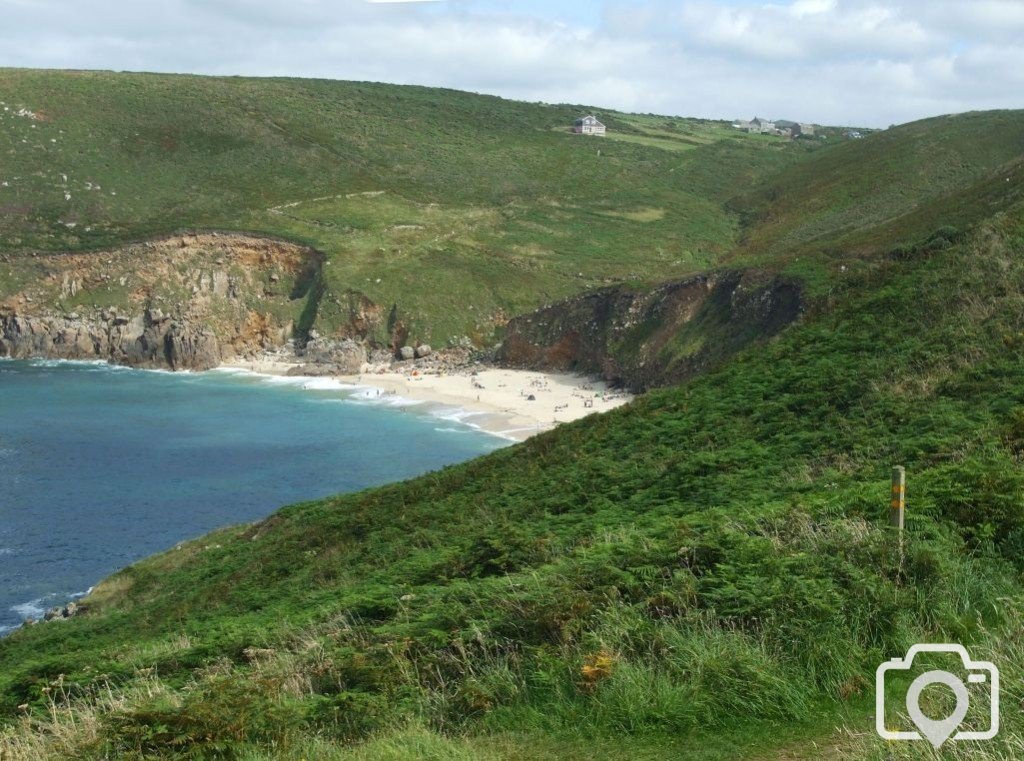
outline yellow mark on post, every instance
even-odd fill
[[[905,469],[901,466],[893,468],[891,493],[892,495],[890,515],[890,524],[902,531],[904,526],[905,496]]]

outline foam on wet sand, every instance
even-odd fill
[[[441,419],[475,428],[508,439],[520,441],[561,424],[624,405],[633,398],[626,392],[611,389],[603,382],[574,374],[538,372],[498,368],[442,373],[413,368],[400,372],[390,368],[367,368],[362,374],[329,378],[284,377],[296,364],[278,360],[256,359],[252,360],[235,360],[222,366],[221,371],[246,372],[278,377],[278,382],[286,382],[312,389],[334,388],[351,391],[351,400],[402,407],[420,404],[429,405],[429,411]]]

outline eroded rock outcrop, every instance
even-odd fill
[[[363,366],[367,361],[367,348],[362,344],[349,339],[334,340],[314,335],[299,352],[299,356],[308,363],[321,365],[333,368],[340,374],[356,374],[360,372]]]
[[[315,250],[277,240],[233,234],[201,233],[158,239],[108,251],[26,257],[35,271],[29,285],[17,293],[0,293],[0,355],[22,358],[99,359],[132,366],[178,369],[206,369],[218,365],[222,358],[251,355],[285,345],[294,335],[298,318],[306,312],[322,271],[323,257]]]
[[[138,367],[205,370],[215,367],[222,361],[220,344],[213,331],[186,318],[172,319],[161,314],[157,316],[148,313],[133,315],[106,312],[85,319],[76,314],[66,316],[44,315],[21,315],[9,311],[0,313],[0,355],[16,358],[45,358],[91,360],[96,359]]]
[[[66,620],[80,615],[86,611],[85,606],[81,605],[76,602],[72,601],[63,606],[59,606],[52,608],[45,613],[43,619],[46,622]]]
[[[801,289],[794,279],[750,270],[708,274],[666,283],[649,290],[618,286],[574,297],[509,321],[505,339],[497,354],[498,361],[513,367],[599,374],[607,380],[637,391],[678,383],[709,368],[753,342],[770,338],[796,319],[803,309]]]
[[[220,364],[221,354],[217,337],[211,330],[184,323],[173,323],[164,335],[164,357],[172,370],[189,369],[207,369],[215,367]]]

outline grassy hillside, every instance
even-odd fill
[[[268,234],[316,247],[327,254],[326,292],[320,302],[319,326],[327,332],[346,322],[350,291],[361,293],[385,310],[397,304],[400,318],[413,327],[414,337],[438,343],[462,334],[487,342],[504,317],[599,284],[626,279],[660,279],[707,268],[734,245],[737,220],[723,205],[731,190],[804,155],[806,150],[778,139],[767,141],[691,120],[677,120],[698,137],[681,153],[650,145],[577,137],[567,131],[584,107],[536,105],[453,91],[359,83],[0,69],[0,251],[14,256],[0,271],[0,297],[15,286],[18,256],[35,251],[94,250],[185,229],[225,229]],[[612,131],[640,135],[630,116],[602,112]]]
[[[492,316],[615,278],[650,281],[724,261],[786,271],[811,289],[808,309],[796,324],[683,386],[655,391],[619,411],[574,423],[510,449],[405,483],[287,508],[256,525],[224,529],[127,568],[95,588],[82,617],[23,629],[0,641],[0,758],[166,756],[247,758],[886,758],[903,751],[870,740],[874,666],[918,641],[960,641],[1007,659],[1019,652],[1024,518],[1024,207],[1019,168],[1024,114],[994,113],[931,120],[814,151],[694,122],[670,127],[651,117],[600,113],[622,139],[583,142],[560,130],[579,109],[519,104],[457,93],[341,83],[3,72],[3,101],[34,104],[36,118],[3,114],[4,155],[18,162],[0,222],[8,274],[33,252],[102,246],[179,227],[230,227],[308,242],[327,253],[321,323],[329,326],[352,288],[402,308],[425,332],[488,331],[497,320],[459,317],[462,309]],[[910,515],[903,549],[886,524],[889,467],[908,466]],[[1012,710],[994,753],[1015,758],[1024,726]]]
[[[821,286],[848,260],[926,238],[943,225],[967,226],[1009,203],[1022,186],[1016,164],[1024,139],[1022,112],[983,113],[927,120],[851,141],[829,140],[828,145],[741,133],[720,122],[597,111],[610,128],[609,140],[583,138],[567,132],[574,117],[592,107],[528,104],[454,91],[363,83],[0,69],[0,301],[39,277],[31,253],[101,250],[186,229],[223,229],[276,236],[322,250],[328,261],[314,299],[295,299],[293,320],[332,333],[353,320],[353,303],[368,301],[411,328],[411,338],[437,344],[464,336],[490,344],[508,317],[592,288],[619,282],[659,282],[731,263],[784,268]],[[118,295],[87,287],[80,300],[104,305]]]
[[[761,349],[683,387],[653,393],[622,410],[570,425],[511,449],[403,484],[289,508],[256,526],[227,529],[124,570],[95,590],[87,616],[19,631],[0,643],[0,704],[7,717],[37,710],[33,735],[15,726],[8,748],[80,755],[165,750],[295,758],[375,736],[364,757],[394,757],[434,743],[439,752],[498,758],[566,742],[570,754],[617,742],[714,759],[751,754],[847,720],[861,733],[875,664],[919,640],[986,641],[988,629],[1018,625],[1001,614],[1019,591],[1024,480],[1019,467],[1024,414],[1024,216],[1016,206],[959,244],[852,277],[833,294],[834,302]],[[911,498],[907,543],[903,557],[885,523],[890,464],[908,466]]]
[[[856,265],[860,259],[916,246],[941,228],[967,228],[1024,197],[1024,175],[1020,169],[1024,151],[1024,111],[1002,111],[938,117],[877,132],[867,138],[833,146],[755,183],[749,192],[737,194],[729,205],[744,217],[745,229],[741,246],[729,256],[733,262],[773,262],[818,284],[829,283],[839,267]]]
[[[740,245],[725,255],[711,277],[692,277],[651,286],[645,283],[611,287],[568,298],[509,322],[500,356],[516,364],[599,373],[637,389],[680,381],[726,360],[738,348],[767,338],[805,307],[826,309],[835,290],[852,278],[863,278],[893,262],[921,259],[963,241],[995,214],[1024,201],[1024,111],[981,113],[931,119],[831,145],[748,184],[722,186],[722,196],[742,220]],[[646,117],[641,123],[650,134],[676,135],[671,121]],[[709,177],[701,182],[710,188],[715,182]]]

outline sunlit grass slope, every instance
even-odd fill
[[[749,192],[737,194],[730,205],[745,218],[743,242],[730,259],[788,268],[826,285],[842,266],[855,266],[860,259],[890,253],[901,255],[942,228],[966,229],[1024,198],[1024,111],[991,111],[933,118],[877,132],[864,139],[835,145],[753,184]]]
[[[96,589],[87,616],[19,631],[0,643],[0,704],[15,728],[10,747],[69,748],[78,755],[160,751],[301,753],[320,742],[336,751],[367,736],[412,747],[442,732],[480,753],[503,742],[551,743],[568,734],[579,749],[596,742],[670,743],[698,757],[731,757],[730,743],[744,737],[762,752],[805,727],[866,708],[874,665],[918,640],[984,640],[986,628],[1004,626],[1001,599],[1015,596],[1024,536],[1024,480],[1018,462],[1024,443],[1024,227],[1018,206],[996,217],[960,244],[886,261],[836,287],[831,300],[771,343],[686,386],[653,393],[620,411],[581,421],[486,458],[383,489],[290,507],[256,526],[227,529],[126,569]],[[886,526],[889,466],[904,463],[910,474],[910,518],[904,559]],[[48,724],[17,730],[19,709],[43,713],[54,698],[89,714],[88,733]]]
[[[451,315],[461,305],[497,314],[615,278],[647,281],[727,261],[789,271],[810,286],[807,313],[787,331],[684,386],[652,392],[624,409],[562,427],[519,446],[406,483],[286,508],[260,524],[225,529],[125,569],[96,588],[83,617],[22,629],[0,642],[0,751],[17,758],[169,755],[253,758],[756,758],[887,757],[868,738],[873,668],[918,641],[951,640],[1012,656],[1019,648],[1018,598],[1024,536],[1024,210],[1020,198],[1021,113],[1005,112],[930,120],[817,150],[726,135],[685,149],[658,143],[702,140],[719,128],[692,124],[661,135],[657,120],[601,113],[602,120],[641,141],[582,141],[559,130],[580,109],[519,104],[464,94],[360,84],[3,72],[4,102],[32,103],[37,119],[3,113],[4,172],[12,175],[0,224],[10,268],[32,250],[102,246],[183,226],[244,229],[307,241],[328,253],[325,284],[338,299],[356,289],[453,334],[478,327]],[[903,553],[886,524],[890,466],[908,466],[910,515]],[[1012,758],[1022,732],[1011,716],[1001,749]]]
[[[188,229],[228,229],[273,235],[312,245],[328,255],[327,286],[318,317],[325,331],[345,322],[350,293],[361,293],[385,310],[395,305],[417,338],[439,342],[463,334],[487,342],[506,316],[531,309],[546,301],[616,280],[666,278],[712,266],[737,240],[737,217],[724,207],[734,188],[805,155],[807,150],[780,140],[764,141],[719,128],[699,128],[700,144],[681,154],[650,146],[571,135],[568,128],[585,107],[530,104],[448,90],[315,80],[220,78],[165,75],[9,70],[0,71],[0,252],[15,254],[14,265],[0,267],[0,296],[16,282],[17,254],[112,247],[123,242]],[[601,112],[612,129],[640,134],[624,115]]]

